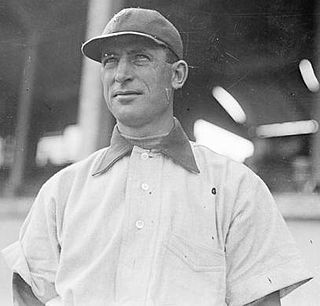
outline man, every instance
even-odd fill
[[[188,65],[183,59],[182,41],[176,28],[157,11],[131,8],[123,10],[113,17],[101,35],[86,42],[82,49],[85,56],[101,63],[101,77],[107,106],[117,120],[110,147],[97,151],[86,159],[62,170],[44,184],[21,230],[19,241],[7,248],[4,254],[14,272],[14,293],[18,305],[35,305],[40,302],[49,305],[184,305],[212,305],[280,305],[280,298],[312,277],[305,270],[300,256],[281,216],[265,184],[249,169],[188,140],[179,122],[173,115],[173,92],[182,87],[188,75]]]

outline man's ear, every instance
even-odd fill
[[[184,60],[180,60],[172,64],[172,75],[171,84],[172,86],[175,90],[181,88],[184,84],[187,78],[188,74],[188,65]]]

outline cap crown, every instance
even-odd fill
[[[98,56],[101,56],[101,44],[107,42],[108,38],[126,34],[139,35],[152,39],[158,43],[164,44],[176,54],[180,60],[183,56],[183,46],[181,37],[178,31],[173,24],[158,12],[154,10],[137,8],[126,8],[117,13],[108,23],[104,29],[102,35],[94,38],[86,42],[82,47],[82,52],[90,58],[100,61],[97,57],[97,52],[100,52]]]

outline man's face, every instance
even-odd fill
[[[172,100],[170,92],[172,89],[171,81],[172,73],[171,64],[166,62],[166,50],[157,45],[150,40],[142,37],[129,35],[125,35],[117,38],[111,43],[103,49],[101,74],[103,86],[104,96],[109,109],[118,121],[127,126],[134,127],[138,127],[172,116]]]

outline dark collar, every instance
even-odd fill
[[[187,170],[194,173],[200,173],[199,169],[198,169],[190,143],[178,120],[175,117],[175,123],[173,128],[168,135],[163,137],[160,143],[152,149],[159,151]],[[130,142],[119,133],[117,126],[115,126],[112,135],[110,147],[106,151],[100,160],[94,168],[92,175],[95,176],[104,173],[110,169],[115,163],[128,154],[132,152],[133,146]]]

